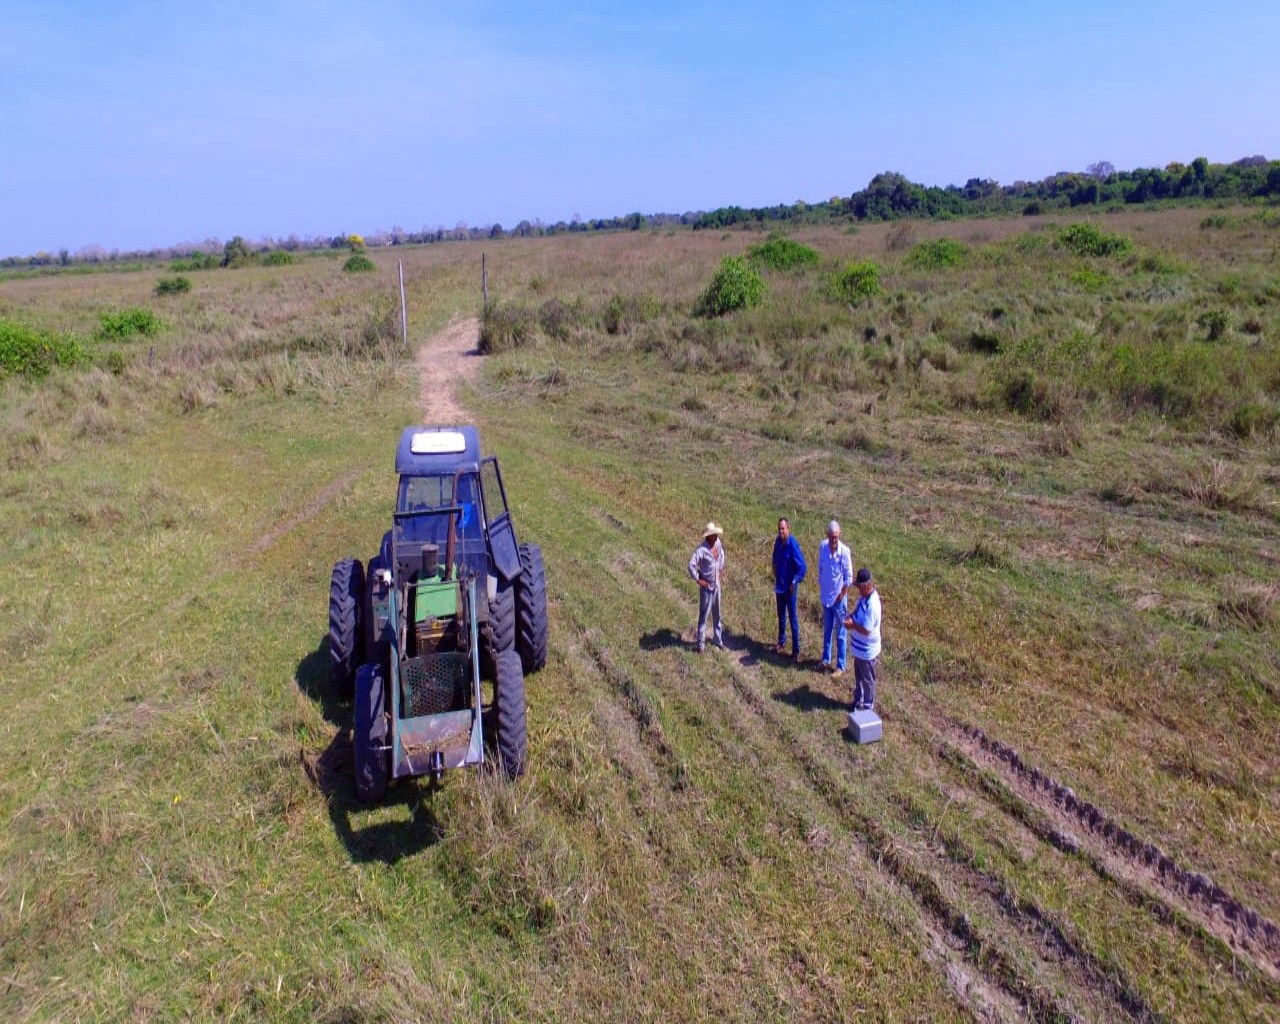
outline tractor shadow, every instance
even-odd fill
[[[319,706],[326,721],[341,728],[348,729],[352,726],[352,708],[350,704],[340,701],[329,680],[330,662],[328,640],[326,633],[315,650],[307,654],[298,664],[295,670],[295,681],[300,691],[314,703]]]
[[[328,746],[318,753],[303,750],[300,755],[304,771],[315,788],[324,796],[335,832],[346,848],[352,862],[393,864],[439,843],[444,831],[433,809],[435,785],[416,779],[392,780],[384,798],[375,805],[362,804],[356,797],[354,781],[354,759],[351,732],[353,713],[351,705],[338,700],[330,685],[327,636],[319,646],[300,661],[294,674],[300,691],[321,706],[325,719],[337,728]],[[408,811],[395,814],[395,820],[380,820],[360,826],[375,808],[380,819],[393,807]]]

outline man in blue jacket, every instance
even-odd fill
[[[798,542],[791,533],[788,519],[784,517],[779,519],[772,557],[779,636],[775,652],[782,655],[786,648],[786,624],[789,616],[792,638],[791,655],[794,661],[799,659],[800,640],[798,629],[797,606],[797,588],[806,575],[807,565]]]

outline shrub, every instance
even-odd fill
[[[154,292],[159,296],[188,292],[192,287],[190,279],[183,276],[175,276],[173,277],[161,277],[158,281]]]
[[[220,265],[220,258],[210,253],[197,253],[186,258],[176,259],[170,262],[170,269],[177,273],[188,272],[215,268]]]
[[[533,339],[536,321],[533,311],[518,303],[510,302],[501,304],[493,303],[485,310],[478,348],[482,354],[491,354],[522,347]]]
[[[537,316],[539,327],[547,336],[562,341],[568,340],[571,329],[581,321],[581,308],[578,302],[566,305],[553,296],[539,307]]]
[[[848,264],[834,275],[831,282],[832,289],[836,297],[855,306],[863,302],[881,294],[882,290],[879,279],[879,268],[873,261],[862,261]]]
[[[1199,315],[1196,322],[1206,333],[1207,341],[1219,341],[1225,337],[1231,325],[1230,314],[1223,310],[1209,310]]]
[[[89,352],[77,338],[37,330],[20,322],[0,318],[0,376],[19,375],[39,379],[47,375],[54,366],[73,366],[89,361]]]
[[[245,240],[240,236],[236,236],[225,244],[222,262],[222,266],[233,268],[244,266],[252,262],[253,254]]]
[[[748,250],[747,258],[751,263],[780,271],[787,271],[808,265],[818,264],[820,256],[816,250],[791,240],[783,238],[772,238]]]
[[[361,252],[354,252],[345,262],[342,268],[344,272],[368,272],[376,270],[376,265],[368,256]]]
[[[294,263],[295,259],[294,255],[286,250],[276,249],[266,254],[262,259],[262,263],[267,266],[272,266],[289,265]]]
[[[162,325],[158,317],[149,309],[138,307],[131,307],[120,310],[111,310],[100,314],[101,325],[98,332],[98,337],[103,339],[124,340],[136,335],[151,336],[157,333]]]
[[[966,262],[969,256],[969,249],[960,242],[944,238],[929,242],[919,243],[909,252],[904,262],[909,266],[917,269],[932,270],[961,266]]]
[[[1120,257],[1128,254],[1132,248],[1132,242],[1123,235],[1102,233],[1095,225],[1087,223],[1075,223],[1059,231],[1058,243],[1077,255],[1093,257]]]
[[[758,305],[764,299],[765,285],[758,271],[742,257],[725,256],[722,260],[708,287],[698,301],[695,314],[711,317],[720,316],[733,311]]]
[[[1244,440],[1267,433],[1280,421],[1280,409],[1255,402],[1250,402],[1237,407],[1232,413],[1228,423],[1228,429],[1237,437]]]

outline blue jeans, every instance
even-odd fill
[[[785,593],[775,593],[778,621],[778,647],[784,646],[786,641],[786,624],[789,617],[792,638],[792,654],[798,654],[800,642],[798,627],[797,604],[796,588],[790,587]]]
[[[847,601],[841,600],[831,607],[823,609],[823,662],[832,662],[832,639],[835,632],[836,647],[836,667],[841,670],[846,669],[847,630],[843,622],[847,616]]]

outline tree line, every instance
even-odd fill
[[[1018,181],[1008,186],[985,178],[970,178],[964,185],[924,186],[890,170],[876,175],[863,190],[815,203],[802,201],[759,208],[728,206],[709,211],[648,214],[634,212],[621,216],[546,223],[539,219],[524,219],[508,230],[500,224],[427,228],[414,232],[398,226],[364,236],[369,247],[452,241],[689,226],[696,230],[789,222],[880,221],[908,218],[946,219],[1015,214],[1033,215],[1081,207],[1112,208],[1142,204],[1280,201],[1280,161],[1252,155],[1228,164],[1214,164],[1199,156],[1187,164],[1175,162],[1163,167],[1119,171],[1103,160],[1080,172],[1060,172],[1035,182]],[[210,265],[226,255],[223,241],[216,238],[124,253],[93,244],[77,250],[0,258],[0,268],[33,268],[106,265],[117,269],[126,261],[207,257]],[[247,254],[348,248],[350,235],[344,232],[333,236],[269,238],[250,244],[237,235],[233,242]]]

